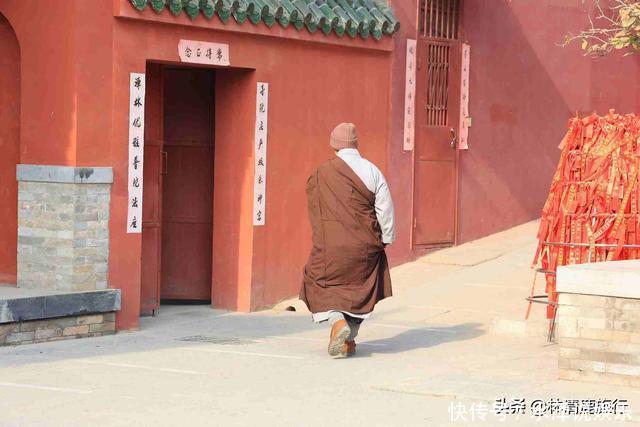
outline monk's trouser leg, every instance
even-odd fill
[[[353,341],[357,337],[360,326],[363,320],[363,319],[356,318],[346,315],[345,316],[346,320],[350,328],[351,332],[348,338],[349,341]]]
[[[351,341],[355,340],[355,339],[358,334],[359,329],[363,319],[355,318],[347,315],[341,312],[334,311],[329,314],[328,320],[331,325],[335,324],[338,320],[346,320],[347,323],[351,331],[349,336],[347,339]]]
[[[334,311],[329,313],[328,320],[331,326],[335,325],[334,324],[340,320],[346,320],[345,315],[341,312]]]

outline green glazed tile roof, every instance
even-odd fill
[[[341,38],[345,33],[353,39],[358,35],[365,39],[371,36],[378,41],[384,35],[391,35],[399,30],[399,23],[386,0],[130,0],[135,9],[144,10],[148,4],[158,13],[168,8],[175,16],[184,12],[193,20],[200,14],[211,20],[215,14],[224,24],[232,17],[241,24],[248,20],[253,24],[257,24],[261,21],[270,28],[277,23],[285,28],[292,24],[298,31],[306,28],[311,34],[319,30],[326,35],[333,31]]]

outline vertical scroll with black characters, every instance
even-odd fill
[[[261,226],[265,224],[266,192],[267,139],[268,99],[269,83],[259,82],[257,84],[256,109],[255,138],[254,157],[255,161],[254,178],[254,199],[253,222],[253,226]]]

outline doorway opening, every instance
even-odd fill
[[[142,251],[141,315],[154,314],[161,303],[200,303],[209,304],[211,300],[213,221],[215,134],[215,71],[211,69],[182,67],[148,63],[146,77],[146,108]]]

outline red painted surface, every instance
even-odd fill
[[[464,0],[461,39],[471,44],[470,111],[473,120],[469,140],[470,149],[459,153],[458,243],[470,241],[539,217],[559,155],[557,146],[565,131],[567,119],[577,110],[603,112],[613,107],[621,112],[637,112],[640,106],[640,58],[615,55],[600,59],[584,58],[578,43],[565,48],[558,46],[568,31],[576,32],[588,26],[587,9],[593,3],[573,0],[506,1]],[[390,185],[396,207],[397,241],[388,251],[393,265],[410,260],[421,252],[412,250],[411,237],[413,200],[406,189],[421,183],[413,183],[414,164],[413,153],[402,151],[406,38],[416,38],[417,2],[393,2],[395,12],[403,25],[394,40],[393,84],[389,152]]]
[[[390,85],[389,77],[390,55],[383,50],[347,48],[323,44],[228,33],[184,26],[167,26],[152,22],[116,19],[114,23],[113,130],[112,157],[115,180],[112,191],[110,273],[110,286],[123,289],[123,308],[118,317],[118,327],[125,328],[137,325],[140,296],[140,235],[125,235],[127,150],[126,146],[127,133],[129,72],[144,72],[146,61],[178,62],[177,45],[181,38],[229,43],[233,68],[216,70],[216,106],[212,284],[213,305],[217,307],[246,311],[267,305],[298,292],[302,268],[308,255],[310,232],[307,222],[304,186],[308,175],[315,166],[332,155],[328,142],[329,132],[335,124],[347,120],[359,125],[363,153],[385,170],[388,124],[388,117]],[[255,111],[256,81],[270,82],[270,97],[266,227],[253,227],[251,221],[253,186],[253,147]]]
[[[109,287],[122,289],[122,308],[117,318],[117,328],[137,328],[141,297],[142,235],[125,233],[127,194],[128,89],[130,72],[145,72],[147,62],[178,63],[177,44],[181,38],[229,43],[233,68],[218,72],[216,99],[217,112],[213,225],[212,290],[217,307],[244,310],[256,309],[298,292],[302,269],[309,251],[310,231],[307,223],[304,187],[309,172],[332,154],[328,146],[328,134],[337,122],[354,121],[360,129],[362,153],[386,171],[389,124],[390,71],[392,39],[363,41],[282,29],[246,24],[242,29],[198,20],[194,24],[184,15],[175,19],[168,13],[157,16],[150,8],[140,15],[124,0],[66,1],[62,3],[51,0],[33,1],[7,0],[0,3],[0,10],[13,25],[22,49],[22,69],[21,162],[39,164],[113,166],[114,178],[111,196],[109,272]],[[251,223],[253,183],[253,134],[256,80],[271,83],[266,226],[254,228]],[[113,14],[131,15],[127,18],[115,18]],[[42,70],[47,70],[47,79],[42,79]],[[151,274],[158,267],[150,265]]]
[[[470,111],[473,121],[469,136],[469,150],[460,154],[459,241],[469,241],[539,217],[559,156],[558,145],[565,132],[568,118],[576,111],[605,113],[611,107],[620,112],[637,112],[639,105],[640,62],[637,57],[622,58],[616,55],[600,59],[584,58],[578,42],[565,48],[558,46],[567,32],[577,32],[589,26],[585,8],[593,3],[573,0],[508,1],[465,0],[463,21],[466,40],[471,44],[470,77]]]
[[[1,14],[0,17],[0,154],[0,201],[0,255],[0,284],[16,284],[17,222],[17,194],[18,188],[15,173],[16,165],[19,161],[20,115],[20,50],[17,38],[10,24]]]
[[[252,224],[253,169],[254,165],[253,152],[256,88],[255,72],[243,70],[216,70],[216,131],[215,138],[214,215],[212,267],[212,293],[214,306],[248,312],[251,308],[251,291],[253,272],[252,261],[255,229]]]
[[[20,83],[21,103],[20,138],[20,163],[70,165],[76,162],[77,123],[77,75],[78,61],[76,41],[78,36],[78,29],[76,25],[76,1],[58,2],[51,0],[36,4],[17,0],[7,0],[0,3],[0,11],[8,20],[15,30],[20,45],[21,55],[21,76]],[[89,69],[93,69],[93,64],[85,64]],[[45,71],[47,78],[42,78]]]
[[[186,16],[156,15],[150,8],[139,15],[126,0],[65,0],[2,0],[0,10],[13,26],[20,44],[21,64],[20,162],[37,164],[113,166],[110,221],[109,286],[122,290],[123,307],[117,318],[118,328],[136,328],[140,311],[142,235],[125,233],[127,194],[129,72],[145,72],[148,62],[178,63],[177,45],[181,38],[230,44],[232,68],[216,71],[216,110],[213,212],[212,294],[215,306],[246,311],[264,306],[298,292],[302,267],[308,254],[310,233],[306,217],[304,182],[313,168],[332,154],[328,146],[328,133],[337,122],[352,121],[359,127],[362,153],[382,168],[389,181],[396,206],[398,240],[388,251],[394,265],[416,256],[411,244],[413,200],[414,153],[402,151],[406,36],[415,38],[416,2],[393,1],[395,12],[402,22],[401,33],[383,42],[352,40],[285,29],[230,23],[228,27],[198,18],[193,24]],[[556,147],[571,111],[614,108],[624,112],[638,109],[638,58],[607,58],[598,62],[582,56],[578,45],[563,49],[557,46],[566,31],[583,28],[588,24],[579,0],[505,1],[466,0],[463,17],[464,37],[471,45],[471,109],[470,150],[459,154],[459,241],[467,241],[537,217],[558,155]],[[255,82],[270,82],[270,97],[266,227],[253,227],[251,223],[253,183],[253,129],[255,113]]]
[[[396,242],[387,248],[390,264],[397,265],[415,259],[415,254],[412,248],[413,212],[414,151],[403,151],[403,146],[406,58],[406,38],[416,39],[417,29],[417,1],[392,1],[394,12],[401,23],[400,31],[393,38],[394,47],[393,58],[391,69],[392,88],[390,101],[391,107],[389,114],[389,130],[387,154],[388,168],[386,175],[393,198],[396,215]]]

